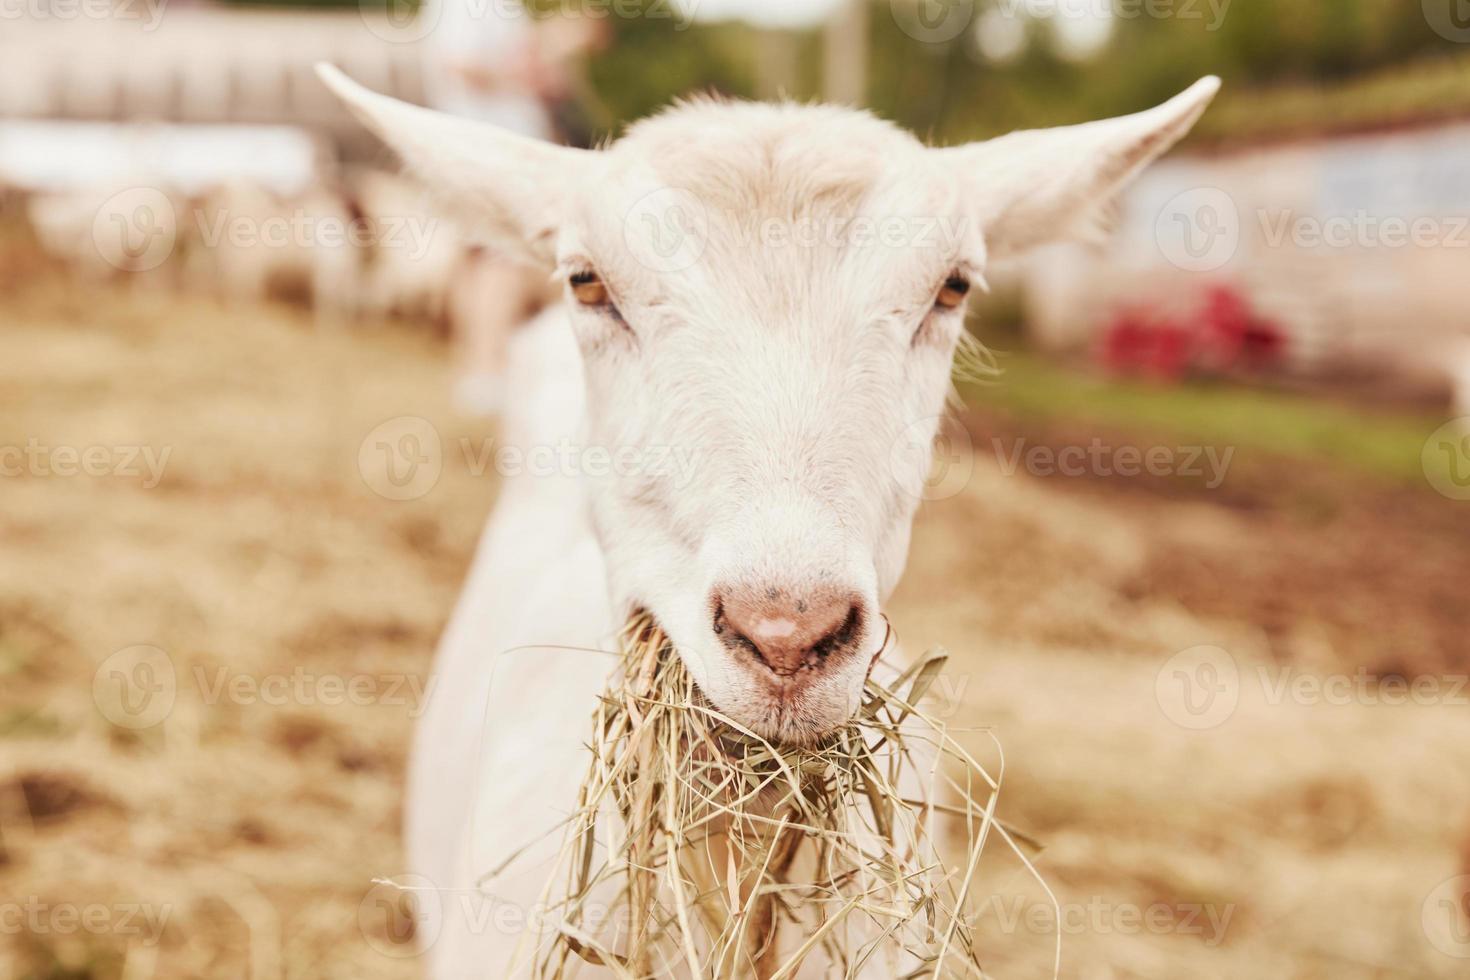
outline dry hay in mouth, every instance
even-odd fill
[[[993,818],[1000,782],[990,777],[941,722],[916,708],[948,657],[941,651],[929,654],[886,686],[869,677],[861,709],[849,723],[814,744],[796,747],[773,744],[719,712],[700,692],[666,638],[648,616],[630,622],[623,637],[621,667],[594,711],[590,766],[545,895],[548,935],[530,953],[534,978],[571,978],[592,963],[625,980],[675,976],[785,980],[819,949],[832,977],[850,978],[879,969],[885,977],[982,977],[968,910],[975,905],[974,883],[980,854],[993,832],[1031,869],[1011,835]],[[964,855],[949,870],[941,860],[936,815],[963,822]],[[934,800],[942,787],[963,804],[945,807]]]

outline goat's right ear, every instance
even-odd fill
[[[1071,126],[1018,132],[991,140],[935,151],[959,174],[970,211],[992,258],[1013,257],[1031,248],[1068,239],[1095,239],[1107,224],[1115,196],[1150,163],[1185,136],[1220,88],[1220,79],[1209,75],[1161,106],[1131,115]]]
[[[395,150],[415,177],[443,204],[446,213],[464,222],[467,230],[482,232],[492,244],[545,267],[554,263],[555,241],[570,189],[583,180],[595,154],[515,134],[494,126],[422,108],[370,91],[329,64],[318,63],[316,73],[362,122]]]

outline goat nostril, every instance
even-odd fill
[[[838,627],[821,638],[812,646],[812,652],[819,660],[824,660],[839,649],[849,644],[857,637],[861,624],[861,610],[858,604],[852,603],[847,615]]]
[[[778,676],[789,677],[803,670],[819,668],[831,658],[852,649],[861,635],[863,620],[862,605],[848,594],[787,599],[777,590],[765,590],[752,599],[739,590],[716,595],[712,604],[714,633],[728,649],[749,655]]]

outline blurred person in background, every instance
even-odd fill
[[[586,17],[559,16],[536,20],[519,0],[430,0],[421,16],[432,18],[426,54],[425,83],[429,102],[436,109],[492,124],[526,136],[547,140],[586,142],[587,134],[575,122],[578,61],[602,39],[602,22]],[[515,327],[525,322],[554,296],[543,274],[478,245],[470,248],[449,300],[449,319],[455,351],[456,399],[464,411],[489,415],[500,408],[506,345]]]

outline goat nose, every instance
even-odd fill
[[[713,600],[715,633],[729,650],[751,654],[776,675],[789,678],[805,668],[819,668],[832,657],[846,652],[856,645],[862,630],[862,603],[850,593],[836,592],[793,597],[781,592],[736,590],[716,591]]]

